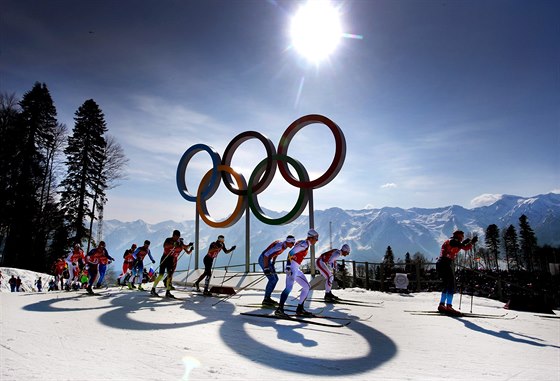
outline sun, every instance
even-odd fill
[[[343,34],[340,21],[340,17],[337,9],[328,0],[310,0],[297,11],[291,22],[290,32],[293,48],[309,61],[316,64],[329,57],[335,50]]]

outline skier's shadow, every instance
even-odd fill
[[[57,312],[82,311],[90,309],[108,309],[99,316],[100,323],[112,328],[131,330],[162,330],[195,327],[210,323],[221,322],[220,335],[222,339],[232,350],[253,361],[259,362],[266,366],[288,371],[293,371],[286,367],[286,363],[299,363],[307,365],[293,370],[296,374],[340,376],[363,373],[375,368],[391,359],[396,353],[396,344],[382,333],[357,321],[353,321],[348,327],[339,328],[312,326],[303,323],[294,325],[290,322],[286,325],[271,321],[267,322],[248,317],[235,315],[235,305],[225,302],[220,304],[219,312],[211,303],[213,298],[190,297],[184,300],[161,300],[148,298],[144,295],[127,293],[116,296],[100,297],[110,302],[106,305],[97,307],[84,307],[72,302],[83,298],[79,296],[42,301],[23,307],[28,311]],[[315,330],[338,336],[342,340],[346,339],[354,341],[358,339],[367,342],[366,347],[360,345],[360,354],[354,356],[348,353],[339,353],[332,345],[332,339],[327,345],[309,338]],[[189,310],[188,321],[182,321],[180,316],[174,315],[174,322],[156,323],[150,321],[143,315],[144,311],[178,304],[182,309]],[[284,350],[278,348],[276,340],[267,340],[263,342],[254,339],[247,331],[247,324],[264,328],[269,327],[276,329],[278,339],[287,343]],[[306,347],[313,347],[320,350],[321,356],[311,357],[300,351],[292,351],[294,344]],[[192,320],[192,310],[200,315],[200,319]],[[239,332],[234,336],[230,332]],[[57,307],[60,302],[66,303]]]
[[[246,357],[263,365],[286,371],[293,371],[285,364],[306,364],[293,370],[297,374],[314,375],[322,375],[332,377],[340,377],[367,372],[379,366],[393,358],[397,351],[396,345],[390,338],[378,331],[358,321],[353,321],[349,326],[338,328],[308,325],[304,323],[295,325],[289,322],[285,325],[275,321],[248,316],[234,316],[225,321],[221,328],[221,336],[226,344],[233,350]],[[310,339],[305,336],[313,336],[313,331],[320,331],[329,335],[338,335],[337,341],[347,340],[351,342],[365,341],[365,346],[360,344],[359,350],[360,354],[340,353],[333,344],[333,340],[323,343]],[[271,327],[276,329],[278,339],[285,341],[287,345],[282,348],[273,340],[256,341],[247,331],[249,326],[257,326],[261,328]],[[293,351],[294,346],[299,344],[305,347],[315,347],[321,355],[316,357],[305,354],[306,350],[300,351]],[[233,329],[237,331],[242,330],[246,332],[241,345],[238,336],[231,336],[226,333]]]
[[[509,331],[502,330],[498,331],[494,331],[489,329],[484,328],[476,324],[472,320],[459,318],[458,316],[457,320],[459,320],[468,328],[474,331],[486,334],[502,339],[508,340],[513,342],[531,345],[539,347],[545,347],[560,348],[560,346],[544,344],[542,339],[537,338]]]

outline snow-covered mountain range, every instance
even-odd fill
[[[379,262],[385,253],[387,246],[391,246],[396,259],[404,259],[405,254],[420,252],[430,260],[437,258],[442,243],[456,228],[465,231],[467,235],[478,234],[482,245],[484,241],[484,232],[489,224],[496,224],[501,229],[507,228],[510,224],[519,229],[519,217],[525,214],[536,235],[539,245],[560,245],[560,194],[549,193],[530,197],[504,195],[491,205],[469,209],[455,205],[431,209],[417,208],[406,209],[391,207],[377,209],[347,210],[336,208],[315,211],[315,228],[320,234],[320,239],[316,246],[316,253],[324,252],[332,246],[339,247],[346,242],[353,248],[349,260]],[[103,227],[104,237],[111,255],[121,262],[123,252],[133,243],[140,245],[147,239],[152,242],[151,251],[158,262],[162,252],[162,242],[176,229],[180,230],[186,242],[195,240],[195,221],[166,221],[155,224],[149,224],[141,220],[126,222],[106,220]],[[272,242],[292,233],[297,239],[304,238],[309,225],[308,216],[302,216],[290,224],[282,226],[265,225],[252,216],[250,231],[250,252],[251,262],[256,262],[260,253]],[[213,229],[200,222],[200,264],[209,244],[221,233],[226,237],[226,247],[236,245],[237,249],[231,259],[225,255],[219,255],[216,266],[245,264],[245,218],[229,229]],[[184,255],[178,268],[187,268],[190,257]],[[271,217],[284,215],[276,212],[266,211]]]

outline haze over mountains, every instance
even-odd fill
[[[519,217],[525,214],[536,235],[538,244],[560,246],[560,194],[549,193],[530,197],[504,195],[491,205],[469,209],[455,205],[436,208],[415,208],[405,209],[394,207],[386,207],[378,209],[346,210],[335,208],[315,211],[315,228],[320,234],[320,239],[316,247],[316,253],[321,253],[332,247],[339,247],[346,242],[353,248],[349,259],[359,261],[380,262],[388,245],[393,249],[395,260],[404,258],[405,254],[420,252],[429,260],[437,258],[442,243],[456,228],[465,231],[467,235],[476,234],[480,236],[480,243],[484,244],[484,232],[489,224],[497,224],[501,231],[511,225],[519,230]],[[148,238],[151,242],[152,253],[158,264],[162,251],[162,243],[175,229],[179,229],[186,242],[195,240],[195,220],[182,222],[166,221],[155,224],[149,224],[141,220],[126,222],[106,220],[103,226],[103,238],[107,243],[110,254],[117,259],[117,264],[122,262],[122,254],[133,243],[140,245]],[[272,242],[292,234],[298,239],[304,238],[309,225],[308,216],[300,216],[296,221],[284,226],[267,226],[251,215],[250,238],[250,250],[251,262],[256,262],[261,252]],[[219,255],[216,266],[245,264],[245,225],[243,217],[235,226],[227,229],[213,229],[200,222],[200,265],[209,245],[220,233],[226,237],[226,247],[237,246],[234,256]],[[184,269],[188,267],[189,256],[184,255],[177,268]],[[267,210],[270,217],[279,216],[284,214]],[[190,266],[194,268],[194,255]]]

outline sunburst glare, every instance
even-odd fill
[[[328,0],[311,0],[304,4],[296,13],[292,19],[290,31],[293,46],[297,52],[313,63],[317,64],[332,54],[338,45],[343,34],[338,10]]]

